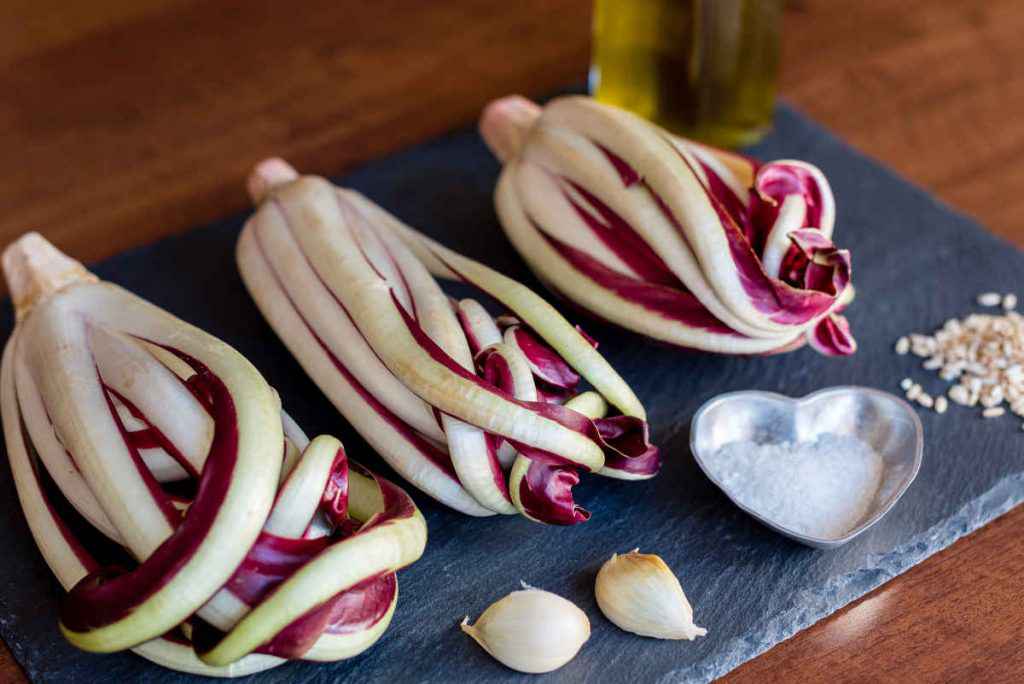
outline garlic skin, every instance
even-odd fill
[[[526,673],[546,673],[560,668],[573,658],[590,636],[590,624],[586,614],[570,601],[553,593],[530,587],[524,583],[524,589],[513,592],[494,603],[483,612],[474,625],[470,625],[468,615],[461,624],[461,629],[470,636],[493,657],[511,669]]]
[[[643,636],[664,639],[689,640],[706,635],[707,630],[693,624],[693,611],[676,576],[659,556],[651,554],[640,554],[637,549],[622,555],[614,554],[598,572],[595,584],[597,603],[606,617],[623,630]]]

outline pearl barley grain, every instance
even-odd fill
[[[950,319],[931,334],[912,333],[900,338],[909,340],[910,352],[921,358],[922,368],[935,372],[942,380],[951,384],[944,393],[941,403],[910,378],[900,382],[908,400],[944,413],[951,402],[963,406],[981,408],[984,418],[997,417],[1010,412],[1024,417],[1024,316],[1016,311],[1017,295],[1010,293],[987,292],[977,296],[978,305],[1001,308],[993,313],[972,313],[961,319]]]

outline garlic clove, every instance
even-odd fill
[[[470,636],[493,657],[511,669],[526,673],[546,673],[560,668],[573,658],[590,636],[590,624],[586,614],[570,601],[553,593],[530,587],[524,583],[524,589],[513,592],[493,604],[482,613],[474,625],[470,625],[468,615],[461,624],[461,629]]]
[[[689,640],[706,635],[707,630],[694,624],[692,608],[677,578],[659,556],[651,554],[640,554],[637,549],[622,555],[614,554],[598,572],[595,584],[595,591],[598,605],[607,618],[623,630],[643,636],[664,639]]]

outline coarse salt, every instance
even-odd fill
[[[815,538],[836,539],[853,530],[868,513],[882,481],[883,463],[881,456],[868,444],[853,436],[824,433],[811,442],[765,444],[747,441],[726,443],[704,462],[710,473],[738,503],[783,527]]]

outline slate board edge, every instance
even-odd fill
[[[702,666],[697,665],[669,672],[659,680],[659,684],[682,682],[711,682],[757,657],[850,604],[1009,511],[1024,502],[1024,473],[1018,473],[1004,478],[984,494],[968,502],[953,516],[917,535],[910,541],[876,558],[871,566],[836,578],[826,586],[819,597],[810,596],[812,603],[781,613],[754,630],[751,635],[755,640],[733,640],[725,650],[733,655],[729,659]]]
[[[14,629],[8,626],[8,621],[0,619],[0,637],[20,669],[29,681],[35,681],[35,672],[28,667],[27,643],[17,639]],[[0,604],[3,614],[7,614],[12,612],[12,608],[7,601],[0,597]]]

